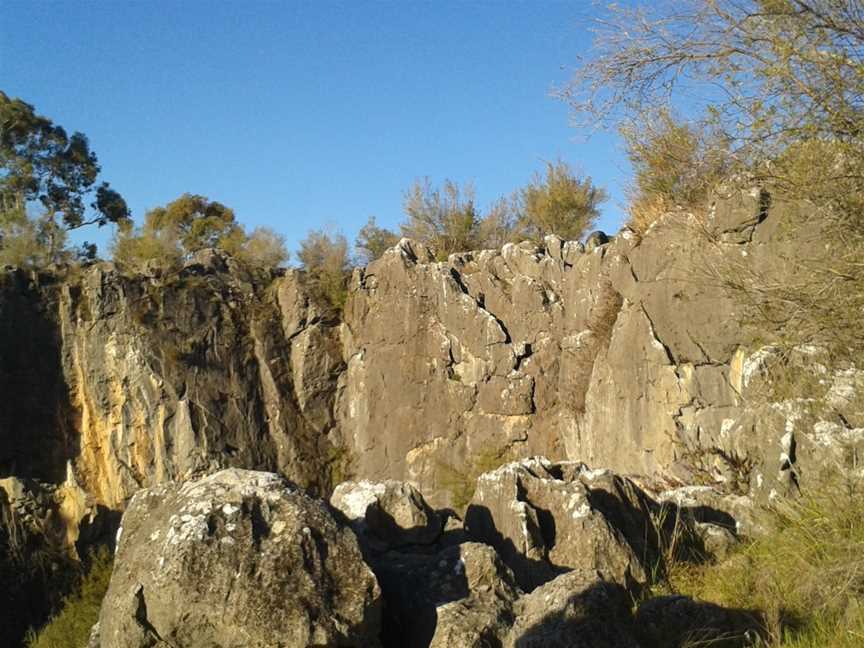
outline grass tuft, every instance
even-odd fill
[[[779,648],[856,647],[864,645],[864,495],[853,492],[824,492],[791,502],[785,501],[773,510],[774,531],[765,537],[746,543],[740,551],[719,565],[674,564],[668,571],[663,593],[672,592],[730,608],[758,610],[764,615],[766,641],[761,645]]]
[[[92,626],[98,621],[100,607],[111,577],[113,561],[113,554],[106,548],[102,548],[93,555],[90,569],[82,579],[77,589],[65,598],[61,610],[40,631],[29,630],[25,642],[26,648],[81,648],[87,645]]]

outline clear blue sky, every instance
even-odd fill
[[[521,186],[547,161],[560,157],[591,176],[612,193],[599,226],[610,232],[619,228],[627,165],[616,137],[600,134],[585,140],[569,124],[567,105],[550,96],[550,88],[567,80],[579,54],[590,46],[590,1],[478,2],[180,2],[43,2],[0,0],[0,90],[25,100],[66,129],[88,134],[107,180],[126,197],[139,223],[146,209],[163,204],[185,192],[199,193],[231,206],[246,226],[267,225],[285,233],[292,251],[307,230],[330,224],[352,237],[371,214],[383,225],[395,227],[401,218],[402,194],[418,176],[475,183],[481,207]],[[104,244],[110,232],[89,232],[83,237]]]

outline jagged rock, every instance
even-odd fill
[[[345,482],[337,486],[330,498],[331,505],[343,513],[353,524],[361,536],[376,544],[380,543],[385,547],[397,547],[409,545],[426,545],[434,543],[441,536],[444,524],[443,517],[431,509],[417,489],[405,482],[389,480],[381,483],[365,482]]]
[[[100,648],[101,644],[100,631],[100,625],[98,621],[92,627],[90,633],[88,641],[86,648]]]
[[[665,596],[650,599],[639,606],[635,618],[639,636],[647,645],[674,648],[697,645],[708,645],[720,648],[739,648],[755,645],[763,632],[764,623],[759,614],[753,611],[723,608],[714,604],[696,601],[686,596]]]
[[[578,570],[559,576],[520,599],[516,607],[516,620],[502,644],[503,648],[640,648],[640,644],[635,638],[630,609],[631,597],[625,588],[617,584],[603,581],[596,572]]]
[[[608,243],[610,238],[602,231],[597,230],[591,233],[587,238],[585,244],[585,250],[590,252],[599,247]]]
[[[477,543],[467,543],[445,549],[436,555],[388,554],[376,562],[376,571],[388,606],[384,642],[386,648],[444,648],[450,646],[488,646],[490,638],[503,636],[513,621],[512,606],[521,593],[516,585],[512,574],[490,546]]]
[[[653,501],[633,483],[608,471],[591,471],[584,464],[573,462],[554,463],[539,457],[508,464],[478,477],[476,490],[466,513],[465,524],[470,537],[494,546],[506,564],[512,568],[521,587],[529,591],[566,571],[577,569],[598,571],[607,578],[628,587],[648,581],[649,569],[659,558],[657,530],[652,526]]]
[[[230,469],[184,484],[166,484],[137,492],[130,503],[122,521],[113,575],[99,616],[101,646],[132,648],[159,645],[181,648],[331,646],[376,647],[380,630],[381,596],[375,577],[363,561],[354,533],[338,525],[322,502],[308,498],[275,474]]]

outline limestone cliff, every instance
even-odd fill
[[[277,276],[249,273],[229,259],[210,254],[191,263],[178,273],[125,277],[108,264],[98,264],[64,276],[16,271],[0,275],[0,394],[0,472],[57,483],[74,480],[95,503],[117,509],[139,488],[226,466],[251,466],[279,471],[313,492],[326,488],[327,449],[318,445],[335,423],[331,414],[337,379],[343,367],[337,324],[308,300],[298,272]]]
[[[154,269],[137,276],[122,275],[110,264],[36,274],[16,269],[0,273],[0,478],[13,475],[55,484],[70,524],[98,506],[119,510],[139,488],[228,466],[276,471],[313,492],[323,492],[345,477],[406,480],[419,487],[436,506],[467,503],[465,490],[479,473],[512,459],[538,454],[662,478],[671,483],[721,484],[734,493],[766,498],[837,464],[854,464],[863,435],[860,411],[847,401],[861,392],[862,376],[856,371],[819,376],[818,350],[801,350],[802,371],[812,371],[824,385],[817,408],[802,398],[771,403],[759,394],[772,353],[742,329],[740,308],[705,271],[720,260],[748,255],[764,263],[777,263],[784,246],[773,235],[788,206],[767,207],[756,192],[716,204],[702,237],[676,217],[639,236],[626,230],[608,242],[593,236],[586,245],[550,237],[542,247],[527,243],[454,256],[438,263],[427,248],[406,240],[354,274],[342,323],[313,303],[300,272],[252,272],[215,252],[203,253],[177,273]]]
[[[528,243],[454,256],[438,264],[426,248],[405,240],[371,265],[355,272],[345,316],[346,371],[341,378],[336,412],[340,432],[360,477],[409,479],[437,504],[452,502],[463,475],[470,478],[506,459],[536,454],[579,460],[623,472],[661,477],[673,483],[719,483],[732,492],[763,498],[781,492],[818,473],[855,465],[864,432],[860,404],[848,400],[861,392],[862,374],[853,369],[829,376],[814,349],[801,349],[801,373],[814,375],[823,387],[811,397],[772,402],[765,388],[765,370],[777,350],[762,346],[742,324],[743,308],[720,287],[710,269],[748,256],[757,264],[794,263],[796,241],[774,235],[790,204],[767,210],[765,198],[756,191],[716,203],[699,236],[685,217],[669,218],[641,237],[625,230],[608,243],[586,245],[547,237],[544,248]]]

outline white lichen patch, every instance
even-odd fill
[[[379,500],[377,499],[386,493],[386,485],[365,480],[360,482],[345,482],[337,486],[331,497],[331,504],[352,520],[364,519],[368,508]]]
[[[777,348],[769,345],[761,348],[752,354],[744,360],[742,370],[742,381],[744,387],[748,387],[752,379],[759,375],[762,375],[766,371],[769,360],[775,356],[777,352]]]

